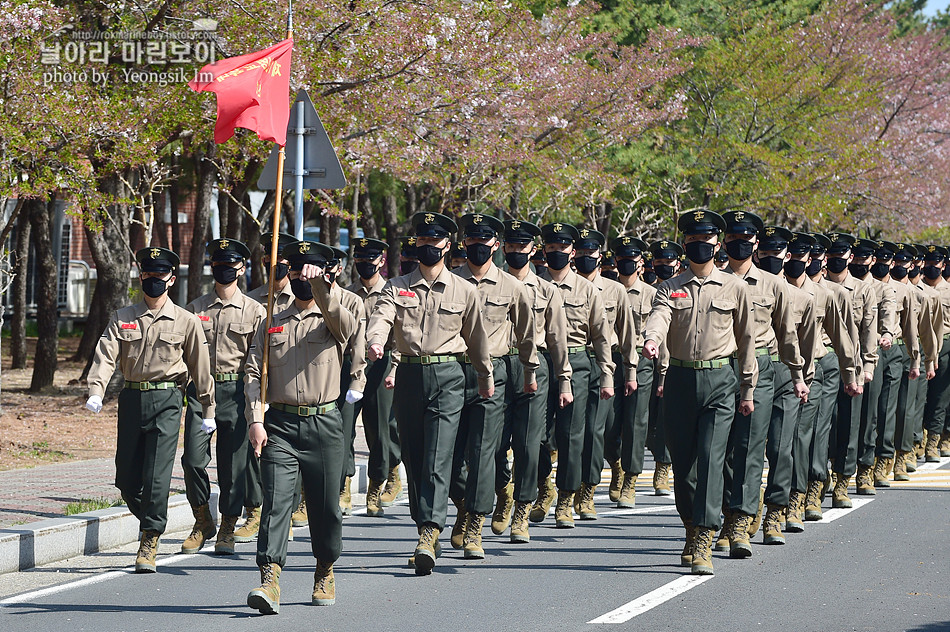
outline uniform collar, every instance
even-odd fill
[[[485,282],[495,285],[499,284],[501,271],[496,265],[491,264],[485,274],[480,280],[475,278],[468,264],[465,264],[458,268],[457,276],[474,282],[476,285],[480,283]]]
[[[741,276],[730,267],[727,267],[727,271],[726,274],[731,274],[744,280],[751,280],[757,284],[763,277],[764,273],[753,263],[747,272]]]
[[[211,305],[220,304],[225,307],[230,306],[240,307],[243,302],[243,294],[239,288],[235,288],[234,294],[227,300],[221,299],[213,289],[211,294],[214,298]]]
[[[371,295],[380,293],[386,284],[386,280],[380,275],[379,280],[371,287],[367,289],[361,280],[357,280],[355,285],[356,293],[362,296],[367,297]]]
[[[168,298],[163,305],[154,315],[154,321],[163,318],[174,319],[175,314],[174,310],[175,306],[172,300]],[[135,315],[136,318],[140,318],[152,314],[143,299],[143,301],[137,305],[137,309]]]
[[[682,278],[681,284],[684,285],[690,283],[701,286],[707,283],[714,283],[720,285],[724,285],[726,273],[716,268],[713,269],[712,273],[703,280],[702,280],[688,267],[685,272],[677,277],[673,278]]]
[[[423,286],[428,288],[438,284],[445,286],[451,283],[451,279],[454,274],[444,263],[441,272],[431,284],[422,275],[420,268],[416,268],[409,276],[409,283],[410,287],[414,287]]]
[[[557,282],[552,279],[552,283],[553,283],[560,288],[565,288],[572,291],[577,284],[579,277],[573,270],[569,270],[567,274],[561,282]]]

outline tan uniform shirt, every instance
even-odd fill
[[[592,345],[596,360],[602,372],[601,381],[601,388],[612,388],[615,365],[612,359],[605,308],[600,293],[595,286],[570,269],[561,282],[552,281],[553,285],[561,292],[567,324],[567,346],[571,348]]]
[[[193,313],[198,317],[208,344],[211,373],[239,373],[244,371],[248,350],[258,329],[264,320],[265,308],[258,302],[236,289],[230,299],[224,300],[213,291],[198,298],[187,305],[185,309]]]
[[[944,335],[950,333],[950,283],[940,279],[935,287],[928,286],[924,280],[920,280],[920,285],[937,293],[940,298],[943,311],[943,329]]]
[[[637,366],[639,359],[636,347],[636,334],[632,312],[626,296],[626,288],[620,283],[596,274],[592,282],[600,291],[604,304],[611,347],[619,350],[624,368],[624,377],[627,382],[636,381]]]
[[[859,331],[858,343],[863,365],[863,371],[873,375],[878,359],[878,301],[873,289],[870,285],[848,273],[838,285],[848,291],[853,315]],[[863,385],[863,376],[859,383]]]
[[[798,384],[804,382],[805,363],[799,343],[794,322],[794,317],[788,296],[789,285],[779,276],[767,273],[752,265],[744,275],[740,276],[728,265],[723,272],[740,278],[747,284],[754,315],[754,339],[756,348],[767,348],[770,354],[778,354],[780,360],[789,367],[793,383]]]
[[[819,359],[827,355],[829,345],[835,350],[838,361],[841,379],[844,384],[858,384],[857,369],[860,364],[855,342],[858,338],[858,332],[848,300],[847,292],[835,284],[817,284],[806,276],[802,289],[813,294],[815,301],[815,313],[816,323],[819,333],[815,340],[815,358]]]
[[[815,312],[815,295],[807,290],[798,288],[786,281],[786,292],[799,347],[804,364],[803,376],[806,383],[810,383],[813,379],[815,370],[814,363],[816,356],[816,348],[820,340]]]
[[[340,299],[341,304],[357,319],[357,329],[351,337],[346,347],[346,352],[351,355],[350,382],[349,389],[363,393],[366,385],[365,369],[367,365],[366,352],[366,329],[367,317],[363,298],[349,290],[341,288]]]
[[[269,344],[268,359],[267,402],[296,406],[316,406],[336,401],[339,397],[343,350],[358,327],[357,319],[339,302],[343,290],[338,287],[328,288],[323,280],[313,279],[311,283],[316,305],[301,311],[295,303],[274,315],[269,331],[264,324],[258,329],[251,347],[246,367],[245,392],[247,403],[247,418],[256,422],[263,421],[263,409],[261,405],[261,371],[264,345]]]
[[[294,297],[289,282],[281,289],[275,297],[274,304],[274,314],[282,311],[294,303]],[[248,292],[247,296],[259,302],[265,307],[265,312],[268,299],[267,292],[267,283],[264,284]]]
[[[346,289],[360,297],[363,301],[365,314],[367,323],[375,308],[376,303],[381,296],[386,284],[386,279],[380,276],[377,282],[369,289],[359,280],[350,285]],[[386,351],[391,351],[392,365],[390,376],[393,376],[396,367],[398,363],[398,352],[394,351],[394,339],[392,334],[384,347]],[[365,339],[365,326],[364,328],[364,341]],[[363,351],[365,358],[365,348]]]
[[[910,286],[892,279],[888,283],[889,287],[894,291],[897,308],[897,329],[895,333],[894,344],[901,338],[905,344],[908,355],[911,361],[910,370],[920,370],[920,347],[916,343],[919,338],[918,331],[919,303]]]
[[[567,322],[560,292],[550,281],[545,281],[529,270],[522,282],[530,305],[534,315],[534,339],[536,347],[540,350],[547,350],[552,362],[554,374],[559,383],[559,392],[563,394],[572,394],[571,382],[572,372],[567,351]]]
[[[539,364],[534,334],[535,327],[534,313],[528,300],[524,285],[492,264],[480,280],[475,278],[468,263],[455,268],[454,273],[471,284],[476,290],[482,315],[482,321],[488,340],[489,353],[494,358],[505,357],[513,346],[518,349],[518,354],[524,368],[524,379],[527,384],[535,383],[536,379],[535,374]]]
[[[488,345],[488,339],[482,320],[476,290],[472,285],[451,272],[447,267],[443,267],[436,279],[429,283],[418,269],[409,274],[391,279],[387,283],[369,320],[367,331],[367,345],[384,345],[392,332],[396,350],[403,356],[468,354],[478,376],[479,389],[489,389],[493,383],[492,373],[493,368]]]
[[[206,418],[213,418],[215,411],[214,389],[207,343],[199,319],[192,313],[166,299],[163,306],[153,314],[143,302],[117,310],[101,336],[88,377],[89,395],[103,396],[107,385],[113,374],[117,363],[125,379],[134,382],[175,382],[183,389],[191,375]]]
[[[897,299],[894,288],[890,285],[875,278],[870,273],[861,280],[873,287],[878,307],[878,333],[882,336],[886,334],[891,336],[892,340],[897,340],[900,331]]]
[[[943,336],[948,332],[944,327],[944,309],[940,293],[922,282],[917,284],[911,283],[906,284],[911,288],[912,295],[918,300],[918,331],[920,352],[923,354],[927,371],[935,370],[943,343]]]
[[[626,288],[626,296],[631,309],[633,321],[635,337],[635,343],[638,348],[642,348],[644,340],[642,334],[643,330],[643,326],[651,311],[654,298],[656,295],[656,288],[645,283],[638,278],[631,287]]]
[[[667,344],[671,358],[683,361],[705,361],[726,358],[737,352],[740,372],[740,398],[744,401],[752,399],[758,375],[755,340],[755,319],[747,284],[734,275],[715,269],[705,278],[696,277],[690,268],[683,273],[665,281],[658,287],[652,311],[644,327],[643,339]]]

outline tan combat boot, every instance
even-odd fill
[[[513,498],[514,488],[513,483],[510,483],[503,488],[496,490],[496,506],[493,513],[491,523],[491,530],[496,535],[502,535],[508,528],[511,522],[511,515],[514,503]]]
[[[531,522],[539,523],[543,521],[549,512],[556,499],[556,491],[554,485],[549,476],[543,481],[539,481],[539,492],[538,497],[531,510],[529,516]]]
[[[392,506],[401,491],[403,487],[401,481],[398,465],[391,468],[387,479],[385,487],[380,497],[380,506],[385,507]]]
[[[314,576],[314,581],[311,604],[315,606],[326,606],[335,604],[335,583],[332,562],[317,560]]]
[[[656,496],[668,496],[672,494],[670,486],[669,477],[671,468],[671,464],[665,463],[657,463],[655,469],[653,479],[653,485]]]
[[[469,513],[465,531],[463,556],[467,559],[484,559],[485,553],[482,544],[482,531],[485,520],[485,514],[473,513]]]
[[[294,526],[298,527],[307,526],[309,521],[306,503],[305,493],[303,489],[301,489],[301,494],[298,506],[292,515],[291,526],[294,527]],[[341,508],[342,506],[342,496],[341,498]]]
[[[752,516],[737,511],[734,518],[732,530],[729,537],[729,550],[730,558],[737,559],[741,559],[749,557],[753,554],[750,541],[750,526],[753,521]]]
[[[925,441],[921,441],[915,442],[915,446],[914,451],[917,462],[925,458]]]
[[[556,528],[574,528],[573,507],[572,508],[574,492],[563,492],[558,489],[557,502],[555,512]]]
[[[874,488],[872,473],[872,467],[858,463],[855,480],[856,490],[857,495],[875,495],[876,491]]]
[[[620,464],[620,460],[618,459],[610,463],[611,471],[611,476],[608,493],[610,501],[615,503],[618,502],[622,494],[622,488],[625,477],[624,473]]]
[[[190,534],[183,543],[181,547],[181,552],[188,554],[197,552],[204,546],[205,542],[215,536],[217,531],[213,517],[207,504],[191,508],[196,521]]]
[[[234,538],[235,526],[239,516],[231,516],[223,515],[220,527],[218,531],[214,549],[215,555],[233,555],[235,552],[235,540]]]
[[[786,543],[785,538],[782,533],[782,525],[784,518],[785,507],[769,503],[767,509],[763,523],[763,543],[769,545],[782,545]]]
[[[343,516],[348,516],[352,515],[352,502],[351,485],[352,477],[346,476],[343,489],[340,495],[340,503],[341,511]]]
[[[597,485],[582,484],[581,490],[575,496],[574,505],[580,519],[586,521],[597,520],[597,514],[594,503],[594,497]]]
[[[936,463],[940,461],[940,453],[939,449],[940,439],[940,435],[936,433],[927,432],[927,438],[924,450],[925,456],[925,461],[929,463],[932,462]]]
[[[916,451],[916,444],[915,447],[908,452],[905,452],[905,459],[904,466],[907,472],[908,473],[912,473],[917,471],[917,461],[918,459]]]
[[[786,521],[786,531],[794,533],[799,533],[804,531],[805,493],[799,492],[792,492],[790,496]]]
[[[691,573],[695,575],[713,575],[712,547],[712,541],[715,534],[714,529],[703,527],[696,527],[695,531],[693,551],[691,562]]]
[[[723,512],[724,519],[722,527],[713,547],[715,551],[728,551],[730,547],[730,538],[736,517],[736,512],[724,507]]]
[[[458,550],[463,548],[464,544],[464,538],[467,520],[467,513],[465,507],[464,500],[453,500],[457,510],[457,517],[452,529],[450,541],[453,548]]]
[[[250,542],[257,538],[260,525],[261,507],[245,507],[246,519],[243,525],[234,531],[234,540],[238,543],[245,543]]]
[[[515,543],[527,543],[530,541],[528,516],[531,506],[531,502],[525,502],[519,501],[515,503],[511,524],[510,542]]]
[[[850,482],[850,478],[836,472],[835,478],[836,480],[833,492],[833,497],[832,508],[851,508],[853,505],[848,493],[848,487]]]
[[[639,474],[627,473],[623,473],[623,483],[620,490],[620,494],[617,503],[617,508],[634,508],[636,505],[636,490],[635,486]]]
[[[685,541],[684,548],[681,554],[681,567],[691,567],[694,547],[695,531],[691,521],[683,521],[685,532]]]
[[[756,514],[752,518],[748,525],[749,531],[748,531],[750,538],[755,536],[761,526],[764,506],[764,488],[760,488],[759,501]]]
[[[938,445],[939,447],[939,453],[941,457],[950,457],[950,432],[944,432],[942,435]]]
[[[142,533],[135,563],[135,573],[156,573],[156,561],[159,542],[159,532],[150,530],[142,531]]]
[[[249,593],[247,597],[247,605],[263,614],[279,614],[280,594],[279,579],[281,572],[281,568],[276,562],[260,566],[261,585]]]
[[[426,575],[430,574],[435,565],[439,553],[438,546],[438,539],[440,534],[440,530],[430,523],[426,523],[420,530],[419,539],[413,555],[413,561],[416,575]]]
[[[822,511],[821,507],[822,499],[822,491],[825,484],[821,481],[809,481],[805,499],[804,518],[807,521],[818,521],[822,519]]]
[[[890,487],[889,474],[895,460],[887,458],[877,458],[875,461],[875,465],[873,471],[873,483],[874,487],[879,487],[886,488]]]
[[[893,481],[909,481],[910,477],[908,474],[907,463],[911,453],[903,451],[898,451],[895,458],[893,469]]]
[[[370,478],[367,490],[366,499],[366,515],[370,517],[376,517],[383,516],[385,512],[381,502],[381,496],[385,483],[384,481],[376,481]]]

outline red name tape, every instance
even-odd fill
[[[417,296],[416,295],[415,292],[406,290],[400,290],[399,292],[399,296],[404,296],[413,298]]]
[[[671,292],[671,298],[686,298],[688,297],[688,293],[684,291],[677,292],[673,291],[675,292]]]
[[[209,316],[199,315],[198,317],[201,321],[205,322],[210,321],[210,317]]]
[[[137,324],[135,323],[125,323],[121,324],[121,329],[126,330],[133,330],[137,329]]]
[[[268,333],[270,334],[275,333],[282,333],[283,331],[283,326],[278,326],[276,327],[272,327],[268,329]]]

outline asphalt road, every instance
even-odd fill
[[[569,630],[612,629],[733,631],[762,630],[818,631],[836,630],[936,632],[950,630],[950,471],[946,463],[938,472],[919,473],[922,482],[879,491],[875,497],[858,497],[853,510],[826,511],[827,522],[808,523],[803,534],[788,534],[786,546],[763,546],[758,534],[751,559],[731,560],[723,553],[714,554],[715,576],[695,579],[678,562],[684,534],[670,498],[654,497],[646,485],[639,486],[636,510],[615,510],[603,493],[596,499],[600,520],[577,523],[575,530],[555,530],[552,517],[531,529],[531,544],[515,545],[485,529],[486,560],[465,560],[441,538],[446,550],[431,577],[416,577],[406,563],[416,538],[404,500],[380,519],[357,515],[344,522],[344,554],[336,565],[337,603],[329,607],[310,607],[313,566],[306,529],[297,529],[281,579],[281,615],[264,617],[244,605],[247,592],[259,583],[253,544],[240,545],[235,557],[215,557],[210,551],[188,556],[173,554],[186,534],[166,534],[157,575],[130,574],[135,546],[0,577],[0,630],[32,631],[195,630],[200,632],[284,629],[331,630]]]

